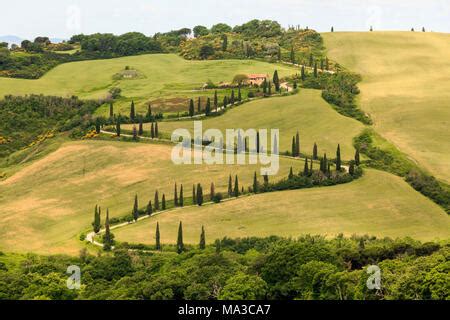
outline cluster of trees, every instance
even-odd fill
[[[0,100],[0,135],[7,139],[8,143],[0,144],[0,158],[29,145],[35,141],[37,137],[52,129],[58,131],[67,131],[76,127],[81,128],[86,128],[91,127],[94,122],[92,115],[102,102],[87,100],[80,100],[76,97],[66,98],[38,95],[30,95],[28,96],[7,96],[2,100]]]
[[[298,239],[285,239],[274,236],[266,238],[223,239],[211,245],[202,240],[194,247],[179,241],[182,246],[164,246],[160,254],[117,249],[113,254],[91,255],[82,249],[78,257],[59,256],[16,255],[12,264],[10,258],[0,253],[0,299],[21,300],[45,299],[60,300],[87,299],[92,300],[121,300],[126,299],[145,300],[256,300],[261,299],[276,300],[296,299],[319,300],[403,300],[430,299],[441,300],[450,299],[450,292],[445,285],[448,281],[448,258],[450,251],[448,244],[423,243],[409,239],[378,239],[367,236],[346,238],[342,236],[327,240],[318,236],[304,236]],[[66,283],[67,277],[66,269],[71,264],[82,268],[81,290],[69,290]],[[367,270],[369,265],[377,265],[381,270],[381,290],[368,289],[367,283],[372,274]],[[176,255],[178,249],[185,253]]]
[[[238,86],[237,91],[237,95],[234,89],[231,90],[230,96],[224,94],[223,100],[219,102],[219,98],[217,90],[214,93],[213,99],[211,102],[211,98],[208,97],[203,107],[202,102],[200,96],[195,103],[194,99],[190,99],[188,109],[188,113],[189,117],[193,117],[197,115],[205,114],[206,116],[210,116],[214,110],[217,115],[220,112],[219,108],[222,107],[225,109],[229,106],[233,106],[237,103],[242,102],[242,97],[241,86]]]

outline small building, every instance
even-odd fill
[[[247,82],[247,84],[252,85],[256,85],[260,86],[264,81],[268,79],[268,75],[266,74],[248,74],[247,77],[248,77]]]

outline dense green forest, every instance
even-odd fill
[[[386,299],[449,299],[450,269],[450,248],[449,244],[420,243],[411,239],[401,239],[397,240],[362,237],[345,238],[340,236],[328,241],[318,236],[305,236],[297,240],[274,237],[267,238],[225,239],[203,249],[185,247],[185,253],[177,254],[164,246],[162,253],[117,250],[112,254],[93,256],[83,250],[78,257],[29,255],[11,257],[0,253],[0,299],[149,299],[154,300],[167,299],[206,300],[229,299],[298,299],[365,300]],[[66,270],[71,264],[81,267],[81,290],[68,290],[66,284],[67,275]],[[369,290],[367,285],[370,275],[367,271],[368,265],[377,265],[381,270],[381,290]]]
[[[13,96],[6,96],[4,100],[0,100],[0,117],[2,120],[0,123],[0,158],[20,149],[40,142],[47,138],[53,137],[53,133],[60,131],[66,131],[77,127],[81,128],[85,126],[89,126],[92,122],[91,115],[97,109],[100,104],[96,101],[84,101],[80,100],[76,97],[66,98],[38,95],[32,95],[23,97]]]

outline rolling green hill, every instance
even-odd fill
[[[370,114],[374,121],[376,130],[399,147],[404,152],[411,156],[423,167],[440,179],[450,182],[450,93],[448,89],[450,85],[450,35],[437,33],[390,32],[364,33],[327,33],[323,35],[329,56],[338,61],[345,67],[362,75],[360,103],[362,109]]]
[[[290,96],[258,100],[244,104],[228,111],[222,116],[202,121],[204,130],[211,128],[220,129],[224,134],[226,129],[244,129],[255,128],[280,129],[280,152],[291,151],[292,138],[299,129],[301,140],[301,152],[311,156],[314,143],[317,142],[320,154],[327,152],[331,157],[335,156],[336,148],[339,143],[341,144],[343,159],[352,159],[355,151],[352,145],[352,139],[360,133],[364,126],[358,121],[340,115],[322,99],[319,90],[301,89],[299,94]],[[173,122],[160,122],[159,131],[171,135],[174,130],[180,128],[186,128],[192,132],[193,121],[175,121]],[[143,128],[148,132],[151,127],[147,123]],[[131,129],[133,125],[125,125],[124,128]]]
[[[251,60],[188,61],[174,54],[152,54],[111,59],[77,62],[60,65],[38,80],[0,78],[0,98],[7,94],[20,95],[35,93],[39,94],[65,96],[77,95],[81,98],[104,98],[111,87],[121,87],[123,97],[116,105],[115,113],[129,114],[130,100],[134,99],[137,105],[137,112],[145,113],[147,109],[147,102],[162,98],[184,97],[189,98],[206,94],[199,90],[209,79],[215,83],[224,82],[231,82],[236,74],[247,73],[267,73],[271,76],[277,68],[281,76],[291,75],[299,71],[294,68]],[[140,76],[135,79],[114,80],[113,76],[124,70],[127,66],[139,72]],[[183,106],[182,112],[186,110],[187,106]],[[103,112],[108,112],[106,107]]]
[[[156,222],[160,222],[161,238],[164,243],[176,243],[178,223],[182,220],[184,240],[188,243],[198,244],[201,226],[205,226],[208,243],[212,243],[216,239],[226,237],[237,237],[278,235],[288,237],[297,237],[303,234],[320,234],[333,237],[341,233],[348,236],[369,234],[381,237],[404,237],[409,236],[419,240],[447,239],[450,235],[450,220],[445,212],[438,206],[415,191],[400,178],[381,171],[368,170],[363,178],[350,184],[324,188],[279,192],[246,197],[216,205],[181,209],[165,213],[132,225],[113,230],[117,240],[121,242],[154,244]]]
[[[21,164],[20,169],[12,177],[0,182],[0,250],[8,252],[16,251],[27,252],[76,254],[83,244],[78,239],[79,232],[89,229],[93,219],[94,205],[99,204],[105,210],[110,207],[111,217],[122,217],[131,212],[135,194],[139,195],[140,207],[144,208],[149,200],[153,200],[155,191],[159,190],[160,198],[164,192],[169,200],[173,199],[174,183],[183,184],[185,198],[191,197],[193,184],[202,183],[206,193],[209,193],[209,185],[214,181],[217,192],[227,192],[229,175],[238,175],[241,186],[247,187],[252,185],[253,173],[260,168],[254,165],[209,165],[191,166],[187,165],[177,166],[172,163],[171,158],[172,147],[168,145],[141,144],[106,141],[67,142],[50,154],[25,166]],[[291,165],[297,173],[303,169],[303,162],[281,158],[279,178],[287,176]]]

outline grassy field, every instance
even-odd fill
[[[369,234],[381,237],[387,236],[392,238],[409,236],[421,240],[444,239],[450,237],[450,218],[442,209],[426,198],[416,192],[400,178],[381,171],[368,170],[365,176],[359,180],[350,184],[324,188],[279,192],[246,197],[216,205],[211,205],[200,208],[196,207],[187,208],[165,213],[143,221],[114,231],[117,240],[124,242],[154,244],[156,222],[160,223],[162,243],[176,243],[179,221],[183,222],[184,239],[186,243],[198,244],[201,226],[205,225],[207,241],[211,243],[216,239],[227,236],[233,238],[237,237],[278,235],[289,237],[296,237],[302,234],[320,234],[331,237],[341,233],[348,236]]]
[[[257,166],[252,165],[208,166],[175,166],[171,160],[171,146],[104,141],[65,142],[60,148],[29,165],[18,164],[22,169],[6,180],[0,182],[0,250],[7,252],[76,253],[82,244],[78,239],[80,232],[89,228],[93,218],[93,209],[96,204],[109,209],[112,217],[121,217],[131,212],[134,196],[138,193],[142,209],[153,197],[157,188],[161,195],[165,193],[168,200],[173,199],[174,182],[184,185],[184,194],[186,198],[191,197],[193,184],[202,183],[205,193],[209,193],[209,185],[214,182],[218,192],[227,192],[228,175],[239,175],[240,185],[246,188],[252,184],[254,171],[259,171]],[[299,173],[303,168],[304,162],[281,158],[279,177],[288,175],[291,165]],[[11,172],[18,171],[10,168]]]
[[[331,108],[321,97],[321,92],[317,90],[302,89],[299,94],[290,96],[256,100],[230,110],[220,117],[211,118],[202,122],[204,130],[211,128],[220,129],[224,134],[226,129],[234,129],[263,128],[280,130],[280,152],[291,150],[293,136],[299,131],[301,140],[301,152],[311,156],[314,143],[317,142],[320,153],[327,152],[331,157],[335,157],[337,145],[341,144],[343,159],[351,159],[354,155],[354,150],[351,139],[361,132],[363,125],[357,121],[340,115]],[[182,128],[189,129],[192,133],[193,121],[176,121],[174,122],[162,122],[159,126],[159,130],[170,135],[175,129]],[[148,132],[151,127],[147,123],[143,128]],[[132,125],[122,126],[127,129],[131,129]]]
[[[338,61],[346,67],[362,75],[360,106],[374,118],[376,130],[394,143],[404,152],[411,156],[423,167],[440,179],[450,182],[450,93],[448,89],[450,85],[450,34],[409,32],[373,32],[371,33],[330,33],[324,34],[326,46],[329,50],[329,56]]]
[[[224,82],[231,82],[236,74],[245,73],[267,73],[271,76],[276,68],[282,76],[298,73],[298,69],[283,65],[278,65],[250,60],[187,61],[174,54],[152,54],[104,60],[87,61],[63,64],[53,69],[40,79],[32,80],[0,78],[0,98],[7,94],[19,95],[35,93],[40,94],[64,96],[76,95],[82,98],[103,98],[111,87],[121,87],[123,97],[116,105],[115,113],[129,114],[130,100],[134,99],[137,106],[137,112],[144,113],[147,109],[146,102],[155,100],[157,106],[160,99],[177,98],[181,97],[188,98],[199,96],[205,94],[198,90],[209,80],[215,83]],[[137,79],[112,80],[114,75],[124,70],[126,66],[138,71],[142,76]],[[107,113],[107,107],[100,111]],[[182,110],[187,110],[187,104]]]

